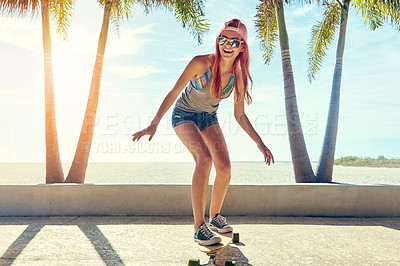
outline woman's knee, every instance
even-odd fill
[[[231,164],[229,160],[225,160],[227,161],[221,161],[217,163],[214,163],[214,166],[216,170],[217,174],[222,175],[228,178],[230,178],[231,174]]]
[[[211,169],[212,163],[213,162],[212,157],[209,151],[205,150],[207,151],[205,151],[198,153],[194,156],[195,158],[196,167],[198,167],[205,170],[207,169]]]

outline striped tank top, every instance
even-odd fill
[[[181,96],[176,103],[176,107],[183,110],[191,112],[206,112],[211,113],[217,111],[219,104],[221,100],[229,97],[234,88],[234,82],[235,78],[234,73],[232,76],[227,86],[223,90],[220,95],[219,99],[215,99],[211,94],[210,89],[211,66],[204,74],[195,80],[188,83],[184,91]]]

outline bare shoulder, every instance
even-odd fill
[[[212,55],[210,54],[207,54],[203,55],[198,55],[196,56],[191,60],[198,64],[202,65],[206,67],[209,66],[207,67],[211,66],[212,62]]]
[[[189,66],[193,69],[196,74],[196,77],[202,75],[207,69],[211,67],[212,61],[212,55],[208,54],[204,55],[198,55],[196,56],[190,61]]]

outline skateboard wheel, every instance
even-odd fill
[[[239,241],[239,233],[233,233],[232,243],[233,242],[234,243],[238,243]]]
[[[189,259],[188,266],[196,266],[200,265],[200,260],[195,260],[191,259],[190,261]]]
[[[234,261],[226,261],[225,264],[225,266],[236,266],[236,262]]]

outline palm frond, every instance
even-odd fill
[[[123,19],[129,19],[133,14],[135,4],[141,4],[147,14],[159,8],[164,8],[173,13],[177,19],[181,22],[183,27],[188,29],[197,39],[199,44],[202,42],[202,38],[204,34],[209,28],[209,24],[204,17],[203,7],[204,8],[203,0],[97,0],[99,4],[104,5],[105,1],[109,1],[112,6],[111,13],[111,19],[114,27],[118,34],[119,30],[119,22]]]
[[[198,44],[201,44],[204,33],[209,30],[209,24],[204,17],[204,5],[203,0],[140,0],[140,2],[144,8],[146,14],[150,13],[150,12],[159,8],[164,8],[168,11],[173,13],[176,19],[181,22],[183,28],[187,28],[194,37],[197,38]]]
[[[377,1],[365,0],[353,0],[355,1],[351,2],[352,6],[356,9],[357,13],[361,13],[361,16],[365,23],[367,25],[373,30],[374,30],[383,25],[383,21],[384,17],[382,7],[381,5],[377,4]]]
[[[71,18],[72,18],[73,4],[74,4],[73,0],[50,0],[50,14],[53,21],[55,22],[57,30],[55,31],[65,40],[67,40],[68,35],[67,33],[70,26]]]
[[[192,35],[197,39],[198,44],[201,44],[204,33],[208,31],[209,27],[209,22],[205,19],[203,10],[204,6],[203,0],[193,0],[195,1],[187,0],[177,0],[173,2],[173,7],[175,18],[180,21],[183,28],[187,28]]]
[[[139,0],[145,10],[145,13],[146,15],[157,9],[161,7],[164,7],[170,10],[173,5],[174,0]]]
[[[386,1],[388,0],[378,0],[377,3],[382,11],[383,20],[394,27],[399,31],[400,31],[400,0]]]
[[[133,16],[134,12],[134,6],[137,2],[138,1],[130,0],[113,0],[111,3],[111,20],[115,30],[118,35],[119,33],[119,24],[121,20],[127,20]]]
[[[34,15],[38,13],[40,9],[40,0],[0,0],[0,14],[4,14],[12,16],[24,16],[30,13],[30,14]]]
[[[127,20],[133,16],[134,10],[134,5],[138,3],[141,0],[97,0],[98,3],[102,6],[106,5],[107,4],[111,5],[111,11],[110,16],[111,22],[117,34],[118,36],[119,34],[119,27],[120,21],[125,19]]]
[[[400,0],[355,0],[352,2],[352,6],[356,9],[357,13],[361,13],[361,16],[365,23],[367,25],[373,30],[374,30],[381,26],[386,22],[391,25],[397,28],[398,31],[400,31]]]
[[[320,4],[322,3],[326,0],[273,0],[276,2],[281,1],[279,2],[283,2],[289,5],[298,5],[313,4],[311,5]]]
[[[313,78],[314,80],[316,75],[319,71],[323,62],[327,50],[329,46],[335,38],[335,34],[340,24],[341,12],[341,7],[339,3],[335,2],[328,2],[330,3],[325,3],[326,9],[324,13],[323,18],[318,24],[312,27],[311,38],[310,42],[308,43],[309,49],[308,55],[309,59],[308,75],[310,84]]]
[[[255,18],[255,26],[257,34],[257,38],[261,41],[261,46],[263,53],[263,61],[267,64],[271,61],[275,47],[275,44],[278,38],[278,29],[276,13],[275,5],[274,0],[263,0],[257,7],[257,12]]]
[[[373,1],[381,4],[390,9],[395,10],[399,10],[400,6],[400,0],[377,0]]]
[[[385,21],[388,21],[389,24],[396,28],[397,28],[398,31],[400,31],[400,3],[399,5],[395,7],[388,11],[386,15],[385,16]]]

